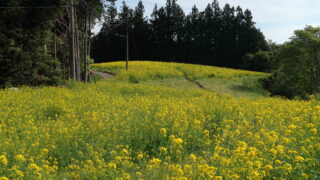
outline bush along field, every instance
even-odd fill
[[[251,98],[247,93],[243,97],[232,94],[222,94],[206,87],[201,88],[193,82],[203,81],[210,82],[216,79],[228,81],[242,79],[252,79],[243,85],[244,86],[250,82],[258,84],[257,77],[264,77],[269,75],[259,73],[221,68],[170,63],[132,62],[127,73],[120,62],[94,65],[93,68],[97,70],[116,73],[115,77],[110,80],[86,84],[82,83],[74,83],[67,87],[41,87],[37,88],[23,87],[16,91],[7,89],[0,91],[0,179],[154,179],[318,179],[320,175],[320,102],[314,97],[309,101],[287,100],[267,97]],[[165,82],[174,79],[180,86]],[[195,87],[185,89],[189,83]]]

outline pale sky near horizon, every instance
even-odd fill
[[[293,35],[294,31],[298,29],[303,29],[307,25],[320,26],[320,0],[219,0],[220,7],[223,8],[226,2],[233,6],[240,6],[244,9],[248,9],[252,12],[254,20],[256,23],[256,27],[262,31],[266,38],[278,43],[282,43],[289,40],[289,38]],[[207,5],[207,4],[212,2],[214,0],[178,0],[177,2],[183,9],[186,14],[189,14],[193,5],[195,4],[201,12]],[[145,7],[145,16],[150,17],[155,4],[156,4],[160,7],[165,5],[166,0],[142,0]],[[134,8],[138,4],[139,0],[126,0],[126,2],[130,8]],[[116,4],[120,8],[122,1],[118,0]],[[97,25],[94,30],[95,32],[99,31],[99,27]]]

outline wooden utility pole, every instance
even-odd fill
[[[76,56],[75,61],[76,76],[76,80],[81,80],[81,75],[80,58],[80,51],[79,34],[78,23],[77,16],[75,16],[75,47],[76,45],[75,50],[75,54],[76,52],[75,58]],[[76,10],[77,9],[74,9],[75,13],[75,15],[77,15]]]
[[[75,50],[75,31],[74,12],[74,4],[73,0],[70,0],[69,18],[70,38],[70,51],[69,68],[69,78],[73,80],[77,79],[76,78],[76,74],[75,59],[76,58],[75,55],[76,55]]]
[[[83,81],[86,82],[88,81],[88,77],[86,76],[88,76],[87,67],[87,58],[88,54],[87,56],[88,51],[87,49],[88,41],[87,43],[88,33],[88,10],[86,10],[85,20],[84,35],[84,56],[83,65],[84,69],[83,74]]]
[[[128,72],[129,64],[128,66],[129,58],[129,19],[128,15],[129,17],[129,12],[127,12],[126,25],[127,28],[126,33],[126,44],[127,50],[126,57],[127,55],[126,60],[126,69]]]
[[[91,12],[89,12],[88,23],[88,29],[89,27],[88,32],[88,40],[87,44],[88,42],[87,47],[88,45],[87,51],[87,55],[89,59],[91,56]],[[88,73],[88,78],[87,76],[89,83],[91,80],[91,75],[92,74]],[[90,64],[88,64],[88,72],[90,69]]]

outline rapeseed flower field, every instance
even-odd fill
[[[121,62],[116,63],[96,64],[93,68],[115,73],[115,79],[86,84],[76,82],[68,87],[23,87],[16,91],[7,89],[0,91],[0,180],[15,179],[180,179],[318,179],[320,175],[320,103],[314,96],[310,101],[288,100],[277,98],[238,98],[201,89],[184,89],[147,85],[138,82],[151,79],[175,77],[186,78],[191,80],[214,77],[225,78],[233,78],[241,76],[267,76],[266,74],[213,67],[170,63],[132,62],[129,73],[124,71]]]
[[[191,80],[207,78],[211,78],[215,77],[220,78],[234,79],[235,78],[248,76],[253,77],[257,76],[260,77],[265,77],[269,74],[264,73],[232,69],[228,68],[215,67],[209,66],[197,65],[178,63],[171,63],[143,61],[135,61],[130,63],[129,71],[124,71],[123,66],[123,62],[102,63],[93,65],[92,68],[96,70],[101,71],[113,73],[117,74],[117,80],[128,80],[132,82],[137,82],[147,80],[151,80],[169,78],[186,78]]]

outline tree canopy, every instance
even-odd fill
[[[267,88],[275,95],[280,95],[285,96],[291,98],[298,96],[303,97],[303,98],[311,94],[320,93],[320,28],[310,27],[312,26],[308,26],[303,30],[296,30],[290,41],[279,47],[277,54],[277,58],[279,61],[278,67],[266,84]]]
[[[43,84],[52,85],[57,85],[63,80],[68,78],[68,69],[69,63],[68,59],[71,53],[65,50],[70,48],[69,38],[70,34],[70,23],[69,10],[71,6],[69,0],[13,0],[8,0],[4,1],[0,1],[0,31],[0,87],[15,86],[23,84],[34,85],[39,85]],[[83,27],[85,23],[84,16],[88,10],[88,15],[92,22],[102,15],[103,9],[104,1],[100,0],[74,0],[75,15],[79,43],[83,41],[85,32]],[[83,59],[84,54],[80,52],[79,59]]]
[[[167,0],[166,6],[158,8],[156,4],[149,20],[144,13],[144,7],[141,0],[135,9],[131,9],[124,3],[119,13],[115,6],[111,7],[106,11],[104,24],[101,31],[94,39],[92,48],[93,56],[96,62],[101,62],[119,60],[124,60],[126,53],[125,35],[126,25],[124,17],[128,12],[129,20],[130,59],[184,62],[189,63],[230,67],[265,71],[265,68],[260,68],[246,59],[248,54],[254,55],[254,53],[268,51],[268,47],[264,36],[260,30],[255,27],[255,23],[250,10],[244,10],[240,7],[233,7],[228,4],[221,8],[217,0],[207,5],[204,11],[200,12],[195,5],[189,15],[186,15],[176,0]],[[265,64],[268,60],[259,56],[255,56],[258,63]]]

